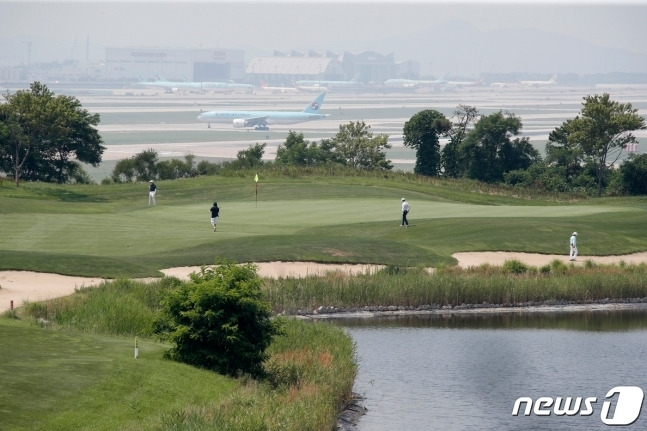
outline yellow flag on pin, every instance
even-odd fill
[[[258,174],[256,174],[254,178],[255,182],[258,182],[259,178],[258,179]]]

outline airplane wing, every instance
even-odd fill
[[[270,116],[259,116],[261,117],[256,117],[241,119],[237,119],[233,120],[234,127],[239,128],[252,127],[263,128],[267,128],[267,120]]]

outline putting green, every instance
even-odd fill
[[[209,203],[171,206],[160,202],[158,206],[134,208],[129,212],[97,214],[23,214],[3,214],[3,225],[8,228],[0,241],[0,248],[7,250],[34,251],[45,251],[59,253],[86,254],[98,256],[145,254],[193,246],[197,243],[231,241],[237,238],[261,235],[291,235],[298,231],[329,226],[346,226],[362,223],[399,223],[401,204],[390,199],[310,199],[249,202],[222,202],[218,233],[213,233],[210,228]],[[429,219],[476,218],[577,218],[597,214],[639,210],[609,206],[489,206],[427,201],[413,201],[410,219],[418,222]]]

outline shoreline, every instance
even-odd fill
[[[441,306],[436,304],[418,307],[390,306],[362,307],[362,309],[352,308],[323,307],[312,312],[300,310],[293,313],[287,312],[283,314],[308,320],[327,319],[366,318],[423,315],[481,314],[516,313],[535,313],[566,312],[597,311],[624,310],[638,310],[643,309],[647,311],[647,297],[643,298],[630,298],[623,300],[613,300],[608,299],[588,302],[576,302],[557,300],[546,301],[542,303],[534,303],[527,305],[481,304],[465,304],[453,307],[449,306]]]

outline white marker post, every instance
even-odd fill
[[[137,359],[138,359],[138,339],[136,336],[135,343],[135,347],[134,358]]]

